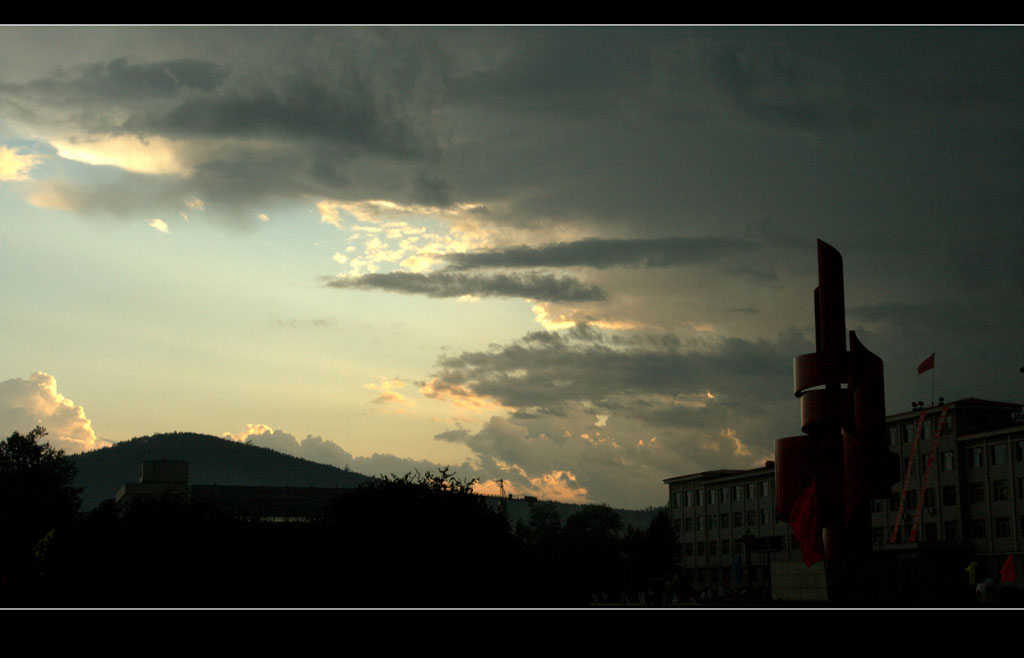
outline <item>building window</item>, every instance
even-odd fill
[[[969,503],[985,503],[985,485],[982,483],[971,483],[969,486]]]
[[[995,536],[998,538],[1009,538],[1011,535],[1011,530],[1010,517],[997,517],[995,520]]]
[[[693,557],[694,553],[694,545],[691,541],[684,544],[684,552],[686,557]]]
[[[722,487],[720,491],[720,502],[724,503],[729,502],[729,487]]]
[[[886,539],[885,534],[885,528],[878,526],[872,526],[872,543],[875,545],[880,545],[884,544]]]
[[[923,455],[921,458],[921,473],[929,473],[928,465],[930,458],[930,454],[928,455]]]
[[[905,425],[904,426],[904,434],[903,443],[911,443],[913,439],[915,431],[915,423],[910,423]]]
[[[761,492],[760,493],[761,497],[770,497],[770,482],[766,480],[760,483]]]
[[[1024,476],[1016,479],[1017,486],[1016,488],[1017,492],[1016,494],[1017,498],[1024,498]]]
[[[685,532],[693,532],[693,517],[686,517],[684,521],[685,525],[684,524]]]
[[[933,436],[933,422],[932,418],[929,418],[924,421],[922,428],[922,437],[929,439]]]
[[[733,512],[733,527],[741,527],[743,524],[743,519],[742,512]]]
[[[979,468],[984,466],[984,452],[982,447],[975,447],[968,449],[968,452],[970,468]]]
[[[721,545],[721,551],[722,555],[728,555],[730,551],[730,544],[729,540],[722,540]]]
[[[716,516],[712,514],[708,516],[707,521],[709,530],[714,530],[716,526]]]
[[[716,504],[716,489],[708,489],[706,493],[707,504],[710,505]]]
[[[935,543],[937,540],[937,526],[935,522],[930,522],[925,524],[925,543]]]
[[[904,461],[904,474],[908,474],[911,475],[915,474],[915,464],[912,457],[907,457]]]
[[[957,504],[956,485],[949,485],[942,488],[943,506],[954,506]]]
[[[684,492],[684,506],[689,507],[693,506],[693,490],[689,490]]]
[[[944,540],[950,542],[954,542],[958,541],[958,523],[955,521],[948,521],[944,523]]]
[[[954,453],[951,449],[947,451],[943,451],[941,457],[941,468],[943,472],[953,471],[955,468]]]
[[[895,493],[895,492],[890,495],[889,504],[889,509],[894,512],[898,512],[900,507],[900,493]]]
[[[875,513],[884,512],[885,508],[885,499],[872,499],[872,512]]]
[[[710,541],[708,545],[708,550],[709,556],[717,555],[717,541]]]
[[[1024,461],[1024,441],[1018,441],[1014,443],[1014,447],[1015,461],[1019,462]]]
[[[992,482],[992,501],[1003,501],[1009,499],[1009,485],[1007,480],[1003,479],[1004,480],[997,480]]]
[[[994,466],[1006,464],[1008,461],[1008,448],[1006,444],[998,444],[990,446],[990,464]]]
[[[695,503],[698,507],[702,505],[702,490],[696,490],[694,491],[695,497]]]
[[[705,545],[704,542],[697,542],[696,548],[696,552],[697,556],[703,556],[704,554],[704,549]]]
[[[926,507],[932,508],[936,507],[936,491],[930,488],[926,489],[924,503]]]
[[[985,519],[972,519],[970,523],[971,531],[971,539],[986,539],[986,528]]]
[[[905,506],[905,510],[916,510],[917,506],[917,490],[908,490],[906,493]]]
[[[760,523],[763,525],[770,525],[769,509],[760,509]]]
[[[754,483],[748,483],[746,487],[746,499],[751,500],[755,498],[755,493],[756,491]]]
[[[742,485],[735,485],[733,488],[733,494],[734,492],[733,500],[738,502],[742,500],[742,491],[743,489]]]
[[[754,526],[756,523],[756,512],[752,510],[746,512],[746,525],[750,526]]]
[[[674,519],[672,523],[673,527],[673,530],[677,537],[681,534],[681,523],[680,519]]]
[[[727,529],[729,526],[729,513],[724,513],[720,515],[720,527],[723,529]]]
[[[699,533],[704,530],[704,518],[702,515],[696,517],[696,529]]]
[[[682,498],[681,492],[674,492],[672,498],[672,507],[677,508],[681,506]]]
[[[889,428],[889,444],[894,447],[898,445],[899,441],[899,430],[898,426],[890,425]]]

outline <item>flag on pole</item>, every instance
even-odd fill
[[[800,547],[803,561],[809,567],[825,558],[820,523],[816,487],[816,481],[812,480],[794,503],[790,515],[789,523]]]
[[[917,373],[922,374],[927,371],[933,369],[935,365],[935,355],[933,352],[931,355],[922,362],[921,362],[917,368]]]
[[[1003,583],[1011,582],[1016,580],[1015,571],[1013,561],[1013,556],[1011,553],[1004,563],[1000,571],[1001,581]]]

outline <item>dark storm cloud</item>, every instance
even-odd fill
[[[420,152],[427,146],[428,138],[419,134],[413,122],[398,112],[396,107],[379,103],[366,83],[358,78],[339,84],[329,85],[320,81],[298,78],[284,83],[279,90],[266,88],[189,99],[166,111],[156,109],[132,117],[123,124],[124,129],[142,134],[157,133],[173,137],[270,137],[290,139],[323,139],[333,143],[397,155],[406,155]]]
[[[36,79],[24,84],[0,83],[0,92],[11,94],[26,94],[62,99],[95,100],[116,103],[129,99],[161,99],[176,96],[186,89],[193,89],[204,92],[210,92],[222,85],[228,74],[228,68],[211,62],[194,59],[180,59],[147,63],[129,61],[126,57],[57,71],[48,77]]]
[[[477,395],[491,396],[505,405],[536,413],[536,407],[558,412],[563,404],[585,401],[636,416],[654,419],[675,404],[664,397],[701,395],[710,390],[726,398],[741,399],[752,409],[761,400],[788,399],[791,395],[792,357],[813,350],[813,345],[794,329],[779,335],[775,341],[727,338],[685,345],[673,335],[630,336],[629,342],[617,345],[608,334],[603,340],[594,335],[600,332],[588,327],[583,334],[534,332],[516,342],[484,352],[468,352],[439,358],[436,380],[451,387],[464,386]]]
[[[758,246],[747,240],[725,237],[668,237],[655,239],[605,239],[591,238],[572,242],[551,244],[538,247],[520,246],[498,250],[450,254],[445,257],[451,270],[460,270],[485,267],[552,267],[587,266],[602,269],[618,266],[652,268],[707,262],[725,257],[739,255],[754,249]]]
[[[373,273],[345,279],[328,278],[324,284],[330,287],[346,288],[375,289],[444,298],[471,295],[483,297],[516,297],[555,302],[584,301],[599,301],[607,299],[607,293],[598,286],[587,285],[572,277],[518,273],[487,275],[472,275],[442,272],[423,274],[403,272]]]

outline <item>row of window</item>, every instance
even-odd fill
[[[731,525],[735,528],[757,525],[760,519],[760,525],[769,525],[773,520],[769,509],[763,508],[758,511],[750,510],[743,512],[723,513],[719,515],[713,515],[690,517],[684,519],[684,532],[692,532],[695,527],[697,531],[713,530],[717,528],[728,529]]]
[[[986,518],[975,518],[970,520],[969,531],[969,539],[974,540],[982,540],[987,538],[988,534]],[[1011,517],[1003,516],[994,518],[994,536],[998,539],[1011,538]],[[959,541],[959,523],[955,521],[946,521],[943,525],[943,540],[950,542]],[[891,530],[883,527],[873,526],[872,531],[873,543],[878,544],[888,543]],[[932,543],[937,542],[937,523],[930,522],[924,524],[923,542]],[[897,530],[896,543],[901,543],[908,540],[912,528],[902,525]],[[1024,536],[1024,514],[1018,518],[1018,533]]]
[[[899,444],[902,436],[902,443],[912,443],[917,429],[917,420],[901,425],[889,425],[890,445],[895,446]],[[934,435],[934,419],[928,418],[923,423],[919,440],[930,440]],[[939,436],[949,436],[953,434],[953,422],[951,417],[947,416],[944,421],[940,429]]]
[[[739,484],[731,486],[717,488],[697,489],[675,492],[672,501],[673,507],[688,507],[740,501],[744,499],[751,500],[758,496],[763,497],[771,497],[771,480],[765,480],[755,483]]]
[[[1009,479],[1001,479],[991,482],[991,500],[994,502],[1010,500]],[[969,483],[968,502],[973,503],[986,503],[986,483]],[[957,503],[956,486],[952,485],[942,486],[942,505],[954,507]],[[904,511],[917,508],[917,490],[907,490]],[[925,490],[924,506],[929,507],[936,507],[936,491],[930,488]],[[900,492],[895,492],[890,495],[889,502],[890,511],[898,511],[900,506]],[[1024,500],[1024,477],[1018,477],[1016,481],[1016,497]],[[872,512],[884,512],[884,498],[873,501]]]
[[[988,445],[988,462],[990,466],[1006,465],[1009,460],[1009,446],[1005,444]],[[966,457],[970,468],[983,468],[985,464],[985,450],[983,446],[967,448]],[[941,471],[950,472],[956,469],[954,450],[947,450],[940,453],[939,460]],[[1015,442],[1015,448],[1016,462],[1024,461],[1024,442]],[[906,457],[904,463],[904,473],[908,470],[911,475],[915,474],[916,466],[911,457]],[[928,473],[928,463],[931,458],[930,454],[925,454],[920,457],[921,473]]]
[[[730,540],[722,540],[719,545],[719,542],[713,540],[708,542],[699,541],[695,543],[687,541],[684,545],[684,553],[686,557],[692,557],[695,555],[702,558],[705,554],[705,545],[707,548],[707,556],[717,556],[720,545],[721,555],[729,555],[732,548],[738,554],[743,554],[743,544],[738,541],[730,544]]]

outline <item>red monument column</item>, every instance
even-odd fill
[[[846,339],[842,257],[835,248],[818,239],[818,286],[814,292],[816,351],[794,358],[794,391],[801,403],[801,428],[805,435],[779,439],[775,442],[776,466],[777,516],[792,526],[807,565],[825,558],[830,601],[843,605],[870,604],[873,589],[870,576],[871,553],[870,500],[888,496],[892,484],[899,480],[899,458],[888,450],[885,424],[883,362],[861,344],[853,331],[849,332],[849,350]]]

